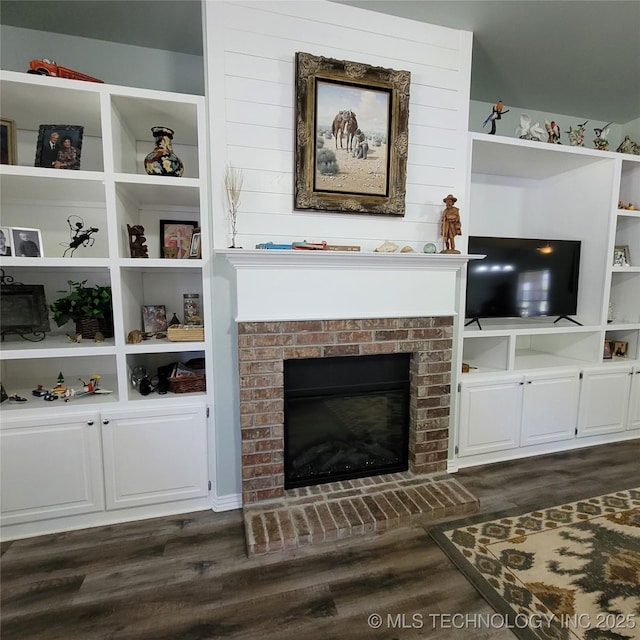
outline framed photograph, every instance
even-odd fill
[[[35,166],[51,168],[76,170],[80,169],[80,165],[83,131],[83,126],[75,125],[53,125],[45,124],[40,125],[36,151]]]
[[[406,170],[407,161],[410,72],[370,66],[365,64],[315,56],[299,51],[296,55],[296,70],[295,209],[403,216],[405,212]]]
[[[14,120],[0,118],[0,164],[5,164],[12,165],[17,164],[16,124]]]
[[[613,351],[612,355],[616,358],[626,358],[628,350],[628,343],[624,341],[613,341]]]
[[[156,334],[160,332],[167,332],[167,326],[166,309],[165,305],[146,305],[142,307],[143,315],[143,329],[146,334]]]
[[[7,227],[0,227],[0,256],[13,256],[12,247],[12,238],[11,229]]]
[[[189,258],[201,258],[201,233],[200,228],[195,228],[192,233],[191,242],[189,253]]]
[[[613,343],[611,340],[605,339],[604,342],[603,359],[607,360],[608,359],[612,359],[612,354],[613,350],[612,347]]]
[[[615,246],[613,256],[613,266],[630,266],[630,261],[629,248],[628,244],[623,246]]]
[[[170,252],[173,258],[184,259],[189,257],[191,249],[191,240],[194,230],[199,228],[198,222],[192,221],[160,220],[160,256],[163,258],[167,257]],[[166,252],[165,248],[173,248]]]
[[[43,257],[42,240],[40,229],[24,228],[11,228],[11,234],[13,255],[17,257]]]

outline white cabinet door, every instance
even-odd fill
[[[208,471],[206,406],[196,406],[178,410],[130,411],[105,412],[103,416],[102,431],[105,473],[106,507],[110,509],[152,504],[206,496],[208,492]]]
[[[556,371],[552,375],[535,374],[526,376],[524,388],[521,437],[520,445],[525,446],[574,438],[577,424],[580,386],[579,371]]]
[[[501,380],[465,381],[460,384],[460,409],[458,453],[459,457],[518,448],[521,416],[523,379],[521,375]]]
[[[94,413],[79,414],[61,413],[55,411],[47,418],[3,417],[0,433],[0,474],[1,484],[2,524],[7,525],[101,511],[103,507],[102,472],[98,415]]]
[[[631,384],[629,412],[627,423],[627,429],[629,430],[640,429],[640,366],[636,366],[632,377]]]
[[[629,403],[629,397],[631,382],[631,366],[613,364],[597,369],[583,371],[578,426],[578,437],[624,431]]]

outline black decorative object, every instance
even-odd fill
[[[43,285],[28,285],[15,282],[13,277],[5,275],[4,270],[0,268],[0,334],[3,340],[6,335],[15,334],[26,340],[33,342],[43,341],[46,332],[50,331],[48,311]]]
[[[67,254],[70,250],[70,256],[72,256],[77,248],[81,247],[92,247],[95,242],[95,238],[91,237],[100,230],[94,227],[85,227],[84,221],[80,216],[72,215],[67,218],[67,223],[69,227],[70,241],[68,244],[63,244],[66,248],[62,256],[67,258]]]

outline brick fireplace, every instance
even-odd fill
[[[220,252],[234,267],[236,278],[242,496],[248,556],[297,547],[475,511],[478,501],[447,472],[457,275],[467,256],[410,254],[350,254],[346,252],[250,251]],[[410,353],[408,471],[346,480],[286,490],[284,462],[284,362],[291,359],[336,357]]]
[[[452,331],[452,317],[392,318],[265,322],[242,322],[238,324],[242,458],[242,491],[243,505],[284,497],[284,408],[283,363],[285,359],[400,353],[411,353],[410,377],[409,470],[414,474],[427,474],[446,471],[447,465],[450,400]]]

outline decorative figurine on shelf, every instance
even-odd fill
[[[561,134],[559,126],[555,121],[551,121],[545,120],[545,127],[547,131],[548,137],[547,142],[553,144],[561,144],[560,139]]]
[[[492,135],[496,133],[496,121],[501,119],[502,115],[508,113],[510,109],[505,109],[502,100],[498,100],[498,102],[494,105],[491,112],[483,122],[483,129],[489,121],[491,124],[491,128],[489,132]]]
[[[146,238],[144,235],[144,227],[141,225],[132,225],[127,224],[130,252],[132,258],[148,258],[148,249],[146,245]]]
[[[457,198],[449,193],[443,200],[446,206],[442,213],[441,224],[441,231],[444,243],[444,247],[441,253],[446,254],[458,254],[461,252],[455,249],[455,236],[461,235],[461,225],[459,209],[453,205],[457,202]]]
[[[577,129],[573,130],[571,126],[567,132],[569,139],[570,146],[583,147],[584,145],[585,132],[588,121],[584,121],[586,122],[577,125]]]
[[[396,243],[387,240],[375,249],[375,252],[388,253],[393,253],[398,249],[398,245]]]
[[[70,243],[59,243],[66,247],[62,257],[67,257],[67,252],[71,251],[70,256],[72,256],[77,248],[81,247],[92,247],[95,242],[95,238],[91,236],[100,230],[94,227],[85,227],[83,219],[80,216],[72,215],[67,218],[67,223],[69,227],[70,239]]]
[[[609,145],[607,137],[609,133],[612,122],[610,122],[602,128],[593,128],[596,136],[594,140],[594,148],[598,150],[607,151],[609,150]]]
[[[155,149],[145,157],[144,164],[146,173],[150,175],[159,175],[181,177],[184,172],[184,166],[182,162],[176,155],[173,150],[172,143],[174,131],[168,127],[158,126],[150,128],[155,139]]]
[[[168,323],[167,327],[175,326],[179,326],[181,323],[177,316],[177,315],[174,311],[172,317]]]
[[[634,155],[640,155],[640,144],[633,142],[627,134],[621,143],[616,150],[616,151],[620,153],[624,153]]]
[[[545,135],[544,131],[538,122],[532,125],[531,122],[531,117],[527,114],[520,114],[520,125],[516,129],[516,134],[521,139],[539,141],[544,141]]]

